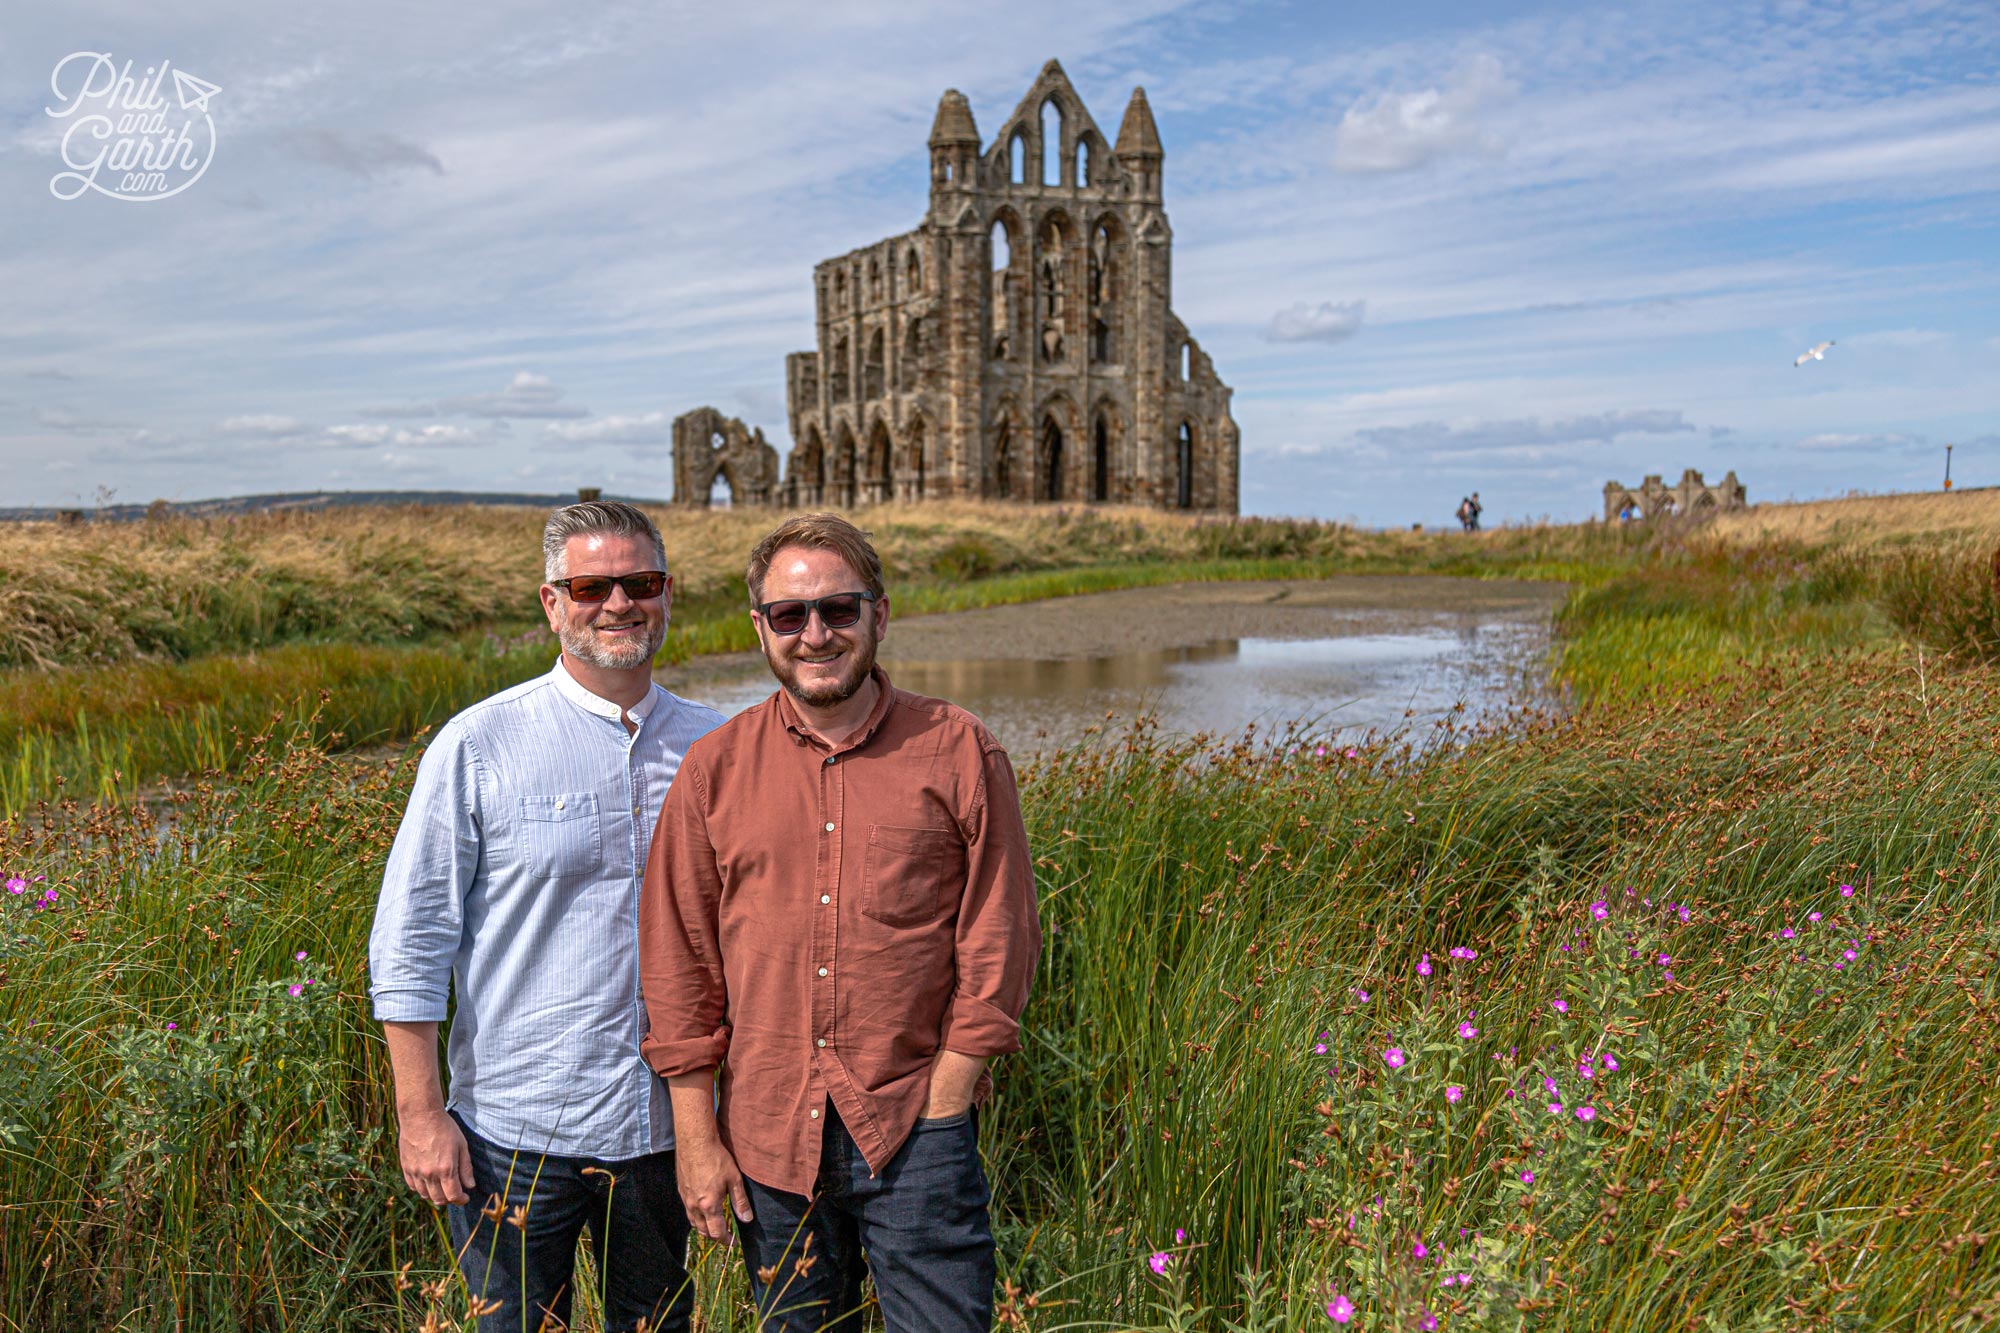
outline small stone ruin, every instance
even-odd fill
[[[1746,491],[1732,470],[1718,483],[1708,484],[1698,469],[1685,469],[1679,484],[1670,487],[1664,484],[1659,474],[1647,475],[1639,487],[1629,487],[1615,480],[1606,482],[1604,489],[1604,517],[1606,521],[1637,520],[1742,509],[1746,507]]]

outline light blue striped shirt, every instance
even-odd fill
[[[674,1146],[666,1088],[638,1055],[647,1020],[637,969],[639,887],[658,812],[688,746],[724,719],[655,685],[651,697],[630,711],[638,732],[628,736],[616,705],[584,691],[559,661],[552,672],[475,704],[442,727],[421,760],[407,809],[388,859],[370,943],[370,991],[378,1021],[444,1021],[450,989],[458,997],[448,1045],[448,1105],[482,1138],[501,1146],[620,1161]]]

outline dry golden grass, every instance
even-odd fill
[[[412,639],[535,618],[541,570],[539,539],[546,512],[531,507],[409,507],[276,512],[225,518],[66,525],[42,523],[0,524],[0,665],[37,665],[193,655],[306,638],[375,642]],[[1205,554],[1199,518],[1137,509],[1071,510],[998,505],[878,506],[858,515],[895,573],[956,579],[1074,564],[1195,557]],[[663,529],[680,599],[712,600],[741,596],[743,564],[753,543],[780,517],[776,510],[660,510],[654,516]],[[1311,526],[1316,541],[1348,530]]]
[[[1877,546],[1902,544],[1920,538],[2000,536],[2000,486],[1972,490],[1912,493],[1758,505],[1744,511],[1720,515],[1708,525],[1711,535],[1731,545],[1752,545],[1770,541],[1825,545]]]

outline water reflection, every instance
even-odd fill
[[[1356,616],[1352,633],[1307,639],[1241,638],[1176,649],[1119,652],[1073,659],[899,659],[885,642],[882,661],[899,687],[955,701],[982,718],[1011,751],[1024,754],[1073,742],[1094,726],[1151,712],[1166,732],[1234,734],[1253,723],[1266,730],[1300,722],[1345,740],[1369,732],[1427,734],[1436,720],[1462,707],[1461,721],[1476,722],[1537,695],[1534,670],[1548,644],[1545,614],[1444,612],[1417,616],[1397,614],[1394,632],[1368,632],[1382,617]],[[712,684],[700,697],[731,714],[768,696],[773,684],[762,672]]]

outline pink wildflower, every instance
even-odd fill
[[[1153,1252],[1149,1257],[1148,1264],[1154,1274],[1163,1276],[1172,1262],[1173,1256],[1168,1251]]]
[[[1609,915],[1607,902],[1599,899],[1591,904],[1590,911],[1593,917],[1598,920],[1607,920]]]
[[[1327,1316],[1336,1324],[1348,1324],[1355,1314],[1355,1306],[1343,1295],[1336,1293],[1326,1306]]]
[[[1185,1244],[1187,1239],[1187,1234],[1185,1230],[1181,1228],[1176,1228],[1174,1234],[1174,1239],[1177,1244]]]
[[[1807,919],[1809,922],[1816,923],[1821,920],[1822,914],[1816,910],[1807,914]]]
[[[1425,1307],[1422,1312],[1417,1327],[1425,1333],[1435,1333],[1439,1326],[1436,1316]]]
[[[1569,1008],[1565,999],[1558,998],[1552,1002],[1552,1007],[1557,1013],[1566,1014]]]
[[[1461,1039],[1470,1040],[1477,1037],[1479,1030],[1468,1020],[1458,1025],[1457,1032]]]
[[[17,895],[24,893],[28,886],[26,879],[16,876],[7,878],[4,885],[9,893]]]
[[[1416,969],[1417,974],[1421,977],[1428,977],[1432,975],[1433,969],[1428,953],[1424,953]]]
[[[1393,1069],[1401,1069],[1407,1062],[1407,1058],[1402,1048],[1390,1047],[1384,1051],[1382,1057],[1387,1065]]]
[[[1575,1115],[1579,1120],[1587,1122],[1592,1121],[1596,1114],[1594,1107],[1586,1105],[1575,1109]]]
[[[1529,1184],[1533,1183],[1535,1176],[1532,1170],[1523,1170],[1520,1177],[1524,1184]]]
[[[1844,884],[1839,886],[1839,892],[1842,897],[1852,897],[1854,893],[1854,888],[1852,885]]]
[[[1447,1102],[1455,1104],[1461,1100],[1463,1095],[1463,1088],[1458,1085],[1448,1085],[1443,1092]]]

